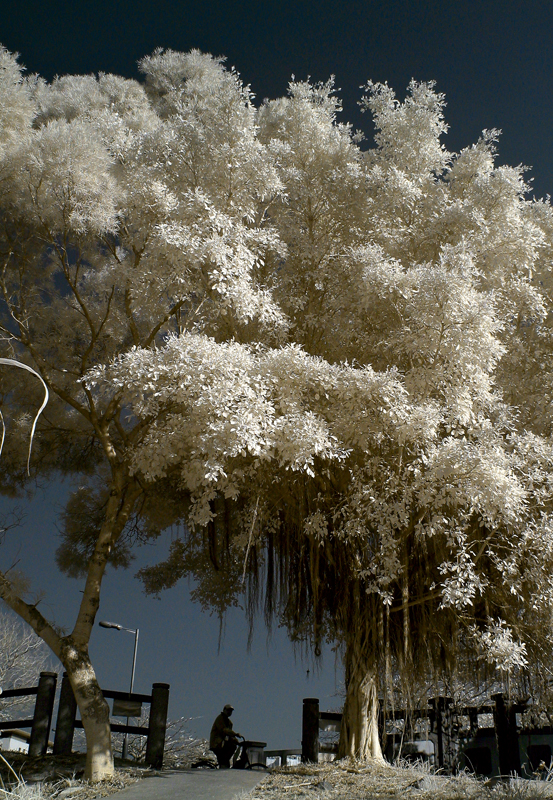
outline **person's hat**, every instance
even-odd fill
[[[230,704],[226,704],[223,709],[223,711],[227,711],[228,710],[233,711],[234,709],[234,707]]]

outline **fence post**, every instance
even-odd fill
[[[57,681],[57,674],[53,672],[41,672],[38,685],[31,733],[29,743],[29,748],[28,752],[29,756],[41,756],[46,754],[47,750]]]
[[[319,698],[304,698],[303,703],[302,726],[302,754],[301,759],[303,763],[313,762],[318,764],[319,748]]]
[[[469,707],[468,711],[470,726],[470,737],[473,738],[477,736],[478,730],[478,707]]]
[[[67,673],[65,672],[62,679],[56,725],[53,752],[55,755],[68,754],[72,753],[72,746],[74,733],[77,705],[71,685]]]
[[[494,720],[496,732],[499,760],[500,773],[503,775],[509,775],[513,772],[521,775],[521,768],[517,729],[516,726],[516,705],[511,705],[508,709],[502,693],[492,694],[492,699],[495,703]]]
[[[169,684],[163,683],[154,683],[152,686],[152,696],[150,708],[150,713],[149,726],[145,759],[146,763],[151,767],[157,769],[161,769],[163,763],[169,694]]]
[[[430,704],[433,708],[436,727],[435,731],[437,738],[438,751],[437,756],[437,764],[439,768],[443,769],[445,765],[446,755],[444,745],[445,732],[444,729],[444,719],[446,710],[448,709],[452,702],[451,698],[440,696],[429,700]]]

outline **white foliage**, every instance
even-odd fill
[[[484,632],[473,629],[473,635],[478,643],[482,657],[502,671],[507,672],[527,665],[526,650],[525,644],[515,640],[512,631],[503,620],[490,620]]]
[[[5,155],[20,139],[28,135],[35,111],[31,98],[31,93],[29,85],[22,76],[22,69],[17,62],[17,55],[12,54],[0,45],[0,169],[2,169],[2,162]]]
[[[86,232],[103,233],[114,229],[116,225],[116,184],[110,172],[111,159],[92,125],[79,119],[69,122],[55,119],[33,133],[15,152],[13,166],[14,172],[13,191],[29,219],[42,227],[45,233],[54,236],[64,230],[68,226],[78,234]]]
[[[210,487],[216,485],[229,496],[238,493],[247,460],[253,458],[261,462],[273,459],[283,467],[313,474],[314,457],[342,461],[352,443],[361,441],[366,445],[380,438],[387,427],[393,430],[395,420],[409,416],[404,406],[404,391],[394,375],[378,376],[369,369],[358,370],[343,366],[333,366],[319,358],[310,357],[294,346],[257,353],[237,342],[219,343],[205,336],[185,334],[171,337],[160,351],[134,349],[109,367],[93,370],[85,378],[89,389],[109,387],[109,393],[120,388],[136,419],[151,418],[153,422],[131,459],[132,468],[151,480],[164,475],[169,467],[179,466],[184,485],[198,495],[210,499]],[[201,514],[211,514],[204,503]]]
[[[553,607],[553,586],[546,570],[553,561],[551,419],[553,372],[550,320],[553,293],[553,216],[549,202],[527,200],[524,170],[495,164],[496,131],[485,131],[478,142],[455,155],[443,146],[445,101],[431,83],[410,82],[404,102],[385,84],[368,83],[361,106],[372,113],[376,128],[375,147],[362,151],[349,126],[338,122],[340,107],[332,82],[291,81],[288,96],[254,107],[254,95],[224,60],[194,51],[186,54],[160,50],[140,62],[146,85],[111,75],[73,76],[25,84],[14,56],[0,50],[0,164],[5,214],[6,268],[3,276],[2,341],[14,351],[24,347],[64,409],[64,424],[81,435],[80,424],[103,445],[106,463],[145,485],[174,474],[193,499],[192,522],[203,526],[213,518],[213,498],[246,496],[257,474],[303,474],[308,481],[331,469],[340,474],[342,496],[335,510],[308,509],[302,530],[320,544],[333,539],[355,543],[365,588],[393,606],[410,570],[404,543],[412,538],[436,560],[417,576],[446,613],[470,614],[484,597],[503,592],[549,615]],[[486,640],[490,652],[511,635],[499,622]]]

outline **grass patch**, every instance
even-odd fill
[[[273,769],[268,777],[247,795],[248,800],[401,800],[466,800],[553,800],[553,781],[532,781],[520,779],[483,779],[467,773],[449,777],[432,772],[425,765],[391,765],[380,762],[355,762],[350,759],[326,764],[279,768]]]
[[[110,795],[123,789],[140,779],[145,769],[124,762],[116,763],[116,773],[112,779],[93,784],[82,779],[86,758],[84,754],[75,754],[68,756],[56,756],[48,755],[41,757],[31,758],[24,754],[12,752],[0,753],[0,800],[93,800]]]

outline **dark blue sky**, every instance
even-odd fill
[[[387,81],[402,96],[409,79],[436,80],[438,89],[446,94],[448,105],[446,115],[451,127],[446,143],[453,151],[474,141],[483,128],[501,128],[500,156],[506,163],[532,165],[536,194],[543,195],[553,188],[553,152],[549,144],[553,87],[553,5],[545,0],[478,0],[354,0],[307,2],[215,0],[183,0],[179,2],[114,0],[110,2],[42,0],[3,0],[0,27],[0,43],[19,53],[28,70],[48,78],[65,73],[113,72],[136,78],[136,60],[162,46],[184,51],[194,47],[218,55],[226,55],[260,99],[284,94],[291,74],[322,80],[334,73],[344,101],[344,117],[369,132],[369,121],[358,113],[359,86],[368,80]]]
[[[388,81],[402,98],[409,79],[436,80],[438,90],[446,94],[447,147],[454,151],[475,142],[483,128],[501,128],[500,161],[531,166],[537,197],[553,191],[553,150],[551,143],[553,80],[553,4],[544,0],[492,0],[488,1],[407,0],[320,2],[241,2],[237,0],[117,1],[1,0],[0,43],[21,55],[23,65],[47,78],[67,73],[111,72],[137,78],[136,61],[161,46],[184,51],[194,47],[218,55],[226,55],[260,99],[284,94],[291,74],[325,81],[333,73],[345,104],[343,117],[370,135],[370,122],[356,107],[365,80]],[[186,584],[174,589],[158,601],[143,596],[131,570],[123,577],[107,574],[99,617],[141,629],[136,686],[145,692],[152,681],[165,680],[172,684],[171,715],[199,717],[192,727],[206,736],[213,717],[227,701],[236,705],[235,727],[247,736],[268,741],[271,747],[294,747],[300,740],[301,697],[319,695],[325,708],[337,707],[333,653],[326,653],[320,678],[306,677],[307,665],[296,659],[283,633],[278,630],[268,646],[261,623],[250,654],[246,653],[247,630],[240,612],[230,614],[221,653],[217,653],[218,623],[191,605]],[[63,625],[72,623],[69,611],[78,600],[79,584],[56,575],[53,557],[56,541],[55,514],[63,492],[54,488],[34,498],[25,527],[0,558],[3,567],[17,550],[36,587],[45,587],[44,607]],[[126,688],[132,655],[132,635],[97,629],[90,648],[102,683],[111,688]],[[154,559],[154,555],[141,553],[138,566]]]

